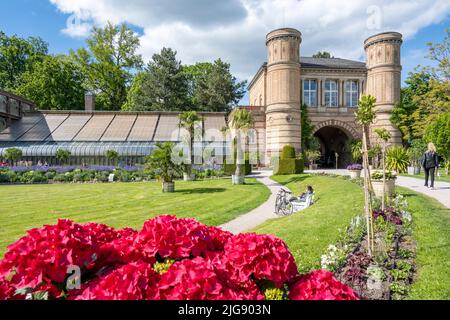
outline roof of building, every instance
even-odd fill
[[[302,68],[309,69],[319,69],[338,70],[366,70],[367,68],[365,62],[358,61],[339,58],[322,58],[304,57],[300,57],[300,63]],[[248,88],[251,88],[259,77],[262,72],[267,68],[267,61],[260,68],[250,83]]]
[[[300,57],[301,66],[304,68],[315,68],[338,69],[366,69],[366,63],[364,62],[338,58],[322,58],[304,57]]]
[[[57,149],[63,147],[71,151],[73,155],[84,155],[92,153],[101,154],[103,149],[115,149],[122,154],[130,154],[141,150],[145,154],[149,154],[147,150],[158,142],[183,142],[188,135],[186,130],[180,128],[179,113],[163,112],[88,112],[72,111],[62,112],[42,111],[25,113],[22,119],[12,122],[11,126],[0,132],[0,157],[5,148],[18,147],[23,150],[24,156],[39,155],[54,155]],[[226,126],[226,113],[201,113],[203,120],[200,124],[203,128],[203,143],[223,142],[224,138],[221,129]]]

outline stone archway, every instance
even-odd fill
[[[336,153],[337,155],[338,168],[342,169],[347,167],[351,162],[350,142],[355,139],[359,139],[360,135],[354,127],[344,122],[337,120],[328,120],[316,125],[314,129],[314,136],[317,137],[320,143],[320,149],[322,156],[319,163],[322,168],[336,168]]]

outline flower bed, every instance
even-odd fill
[[[412,239],[411,215],[407,210],[407,201],[403,196],[398,196],[392,200],[391,206],[384,211],[378,209],[373,211],[373,215],[375,230],[375,244],[372,256],[368,255],[365,223],[363,217],[358,217],[353,220],[351,226],[345,231],[336,245],[331,245],[327,253],[322,256],[322,268],[334,272],[337,278],[350,287],[363,299],[386,300],[396,300],[403,299],[407,294],[413,279],[414,270],[415,243]]]
[[[329,272],[321,270],[300,276],[293,257],[282,240],[268,235],[242,234],[235,236],[218,228],[205,226],[192,219],[178,219],[172,216],[162,216],[146,222],[140,231],[128,229],[117,230],[98,224],[81,225],[65,220],[60,220],[57,225],[30,230],[27,235],[9,247],[4,259],[0,263],[0,299],[23,299],[118,300],[278,300],[284,299],[305,300],[333,299],[340,300],[359,299],[352,289],[341,283]]]

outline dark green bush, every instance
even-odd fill
[[[49,171],[44,175],[46,176],[48,180],[53,180],[55,178],[56,174],[56,172],[54,171]]]
[[[61,182],[59,183],[69,182],[68,176],[65,174],[56,174],[53,179],[54,182]]]
[[[15,183],[19,181],[19,177],[18,176],[14,171],[8,170],[1,170],[0,173],[0,183]]]
[[[277,175],[282,175],[299,174],[304,172],[304,160],[302,159],[289,159],[285,160],[279,160],[274,162],[274,174]]]
[[[32,171],[31,171],[23,173],[20,177],[20,182],[28,184],[35,183],[43,183],[48,182],[48,179],[44,173],[40,172]]]
[[[296,159],[296,153],[295,148],[290,145],[285,145],[287,146],[284,146],[282,151],[281,154],[281,160]]]
[[[234,175],[236,171],[236,165],[234,164],[224,164],[224,169],[223,167],[224,173],[227,177],[228,176]],[[241,165],[241,172],[244,172],[245,175],[250,175],[252,172],[252,165],[248,162],[247,161],[245,165]]]

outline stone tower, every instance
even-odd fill
[[[402,34],[395,32],[385,32],[373,36],[367,39],[364,44],[367,58],[367,67],[368,71],[367,80],[366,94],[374,96],[377,100],[376,107],[376,120],[371,129],[369,135],[371,144],[377,144],[377,139],[373,130],[379,128],[385,128],[391,133],[392,137],[390,144],[401,144],[402,140],[401,133],[390,121],[391,114],[395,104],[400,101],[401,75],[402,66],[401,65],[401,56]]]
[[[275,155],[286,145],[291,145],[295,148],[297,152],[301,152],[301,113],[300,102],[301,86],[300,75],[301,71],[300,58],[300,46],[302,39],[302,34],[297,30],[289,28],[285,28],[272,31],[267,36],[266,44],[268,52],[267,77],[267,97],[266,120],[266,150],[268,159]]]

